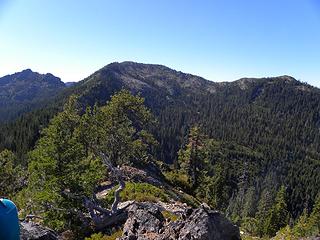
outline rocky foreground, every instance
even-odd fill
[[[163,203],[155,203],[145,202],[141,203],[135,202],[128,202],[122,205],[122,211],[126,214],[126,219],[123,226],[123,233],[119,240],[192,240],[236,240],[241,239],[238,227],[234,225],[221,214],[219,212],[209,209],[206,205],[202,205],[198,208],[193,209],[182,204],[176,203],[169,204]],[[22,240],[55,240],[63,238],[53,231],[33,223],[22,223],[21,230]]]

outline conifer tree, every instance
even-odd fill
[[[318,194],[318,196],[313,207],[313,209],[310,215],[310,217],[308,223],[310,230],[311,234],[314,235],[320,234],[320,194]]]
[[[150,152],[150,144],[156,143],[151,134],[146,131],[146,127],[152,119],[151,113],[143,104],[144,100],[138,96],[133,96],[127,91],[122,91],[113,96],[110,102],[100,108],[87,108],[85,113],[79,105],[76,97],[71,97],[65,106],[64,111],[58,114],[51,122],[49,126],[44,132],[35,149],[29,154],[30,158],[28,186],[23,195],[25,203],[31,203],[31,206],[24,206],[25,209],[31,209],[31,213],[37,214],[43,217],[45,224],[57,230],[76,227],[83,231],[82,224],[89,228],[88,220],[84,212],[89,211],[92,219],[96,224],[98,217],[92,207],[99,207],[100,211],[104,211],[98,218],[107,213],[106,217],[117,211],[118,197],[111,211],[105,210],[96,202],[95,194],[99,183],[107,177],[107,170],[110,169],[109,163],[116,167],[112,170],[119,170],[118,165],[129,164],[143,165],[152,159]],[[104,163],[107,158],[108,164]]]
[[[272,206],[272,197],[269,191],[267,190],[263,190],[261,194],[261,195],[260,199],[258,203],[256,216],[255,216],[258,222],[257,225],[257,232],[260,237],[262,237],[265,233],[265,228],[266,220]]]
[[[8,150],[3,150],[0,154],[0,189],[2,197],[10,197],[14,195],[23,185],[23,181],[24,177],[23,175],[22,168],[19,164],[17,165],[16,161],[16,157],[14,153]]]
[[[281,186],[276,196],[275,202],[273,206],[270,210],[266,220],[265,226],[264,233],[269,236],[275,236],[276,232],[281,228],[286,226],[288,222],[289,216],[288,209],[287,211],[286,195],[286,191],[284,186]]]
[[[180,150],[178,154],[178,160],[180,168],[183,173],[187,174],[189,183],[194,190],[199,183],[199,175],[201,174],[201,170],[203,170],[204,165],[203,161],[204,161],[203,151],[202,153],[204,139],[205,137],[200,132],[200,128],[197,126],[195,126],[190,129],[189,137],[188,138],[188,142],[184,149]]]

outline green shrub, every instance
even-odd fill
[[[179,216],[169,211],[165,211],[167,210],[163,211],[162,210],[162,214],[165,218],[170,220],[170,222],[173,222],[178,220],[179,218]]]
[[[102,234],[103,233],[96,233],[92,234],[90,237],[86,237],[85,240],[106,240],[107,238],[107,236]]]
[[[140,202],[148,201],[153,202],[162,201],[167,202],[169,198],[168,194],[166,194],[164,190],[147,183],[137,183],[127,182],[126,185],[125,189],[120,194],[122,201],[134,200]],[[109,192],[105,199],[105,200],[108,205],[112,204],[112,203],[114,199],[114,192],[116,188],[115,188]]]
[[[292,229],[288,226],[287,226],[283,228],[278,231],[276,235],[273,239],[276,240],[284,240],[282,239],[289,240],[298,240],[299,238],[293,234]]]
[[[164,173],[164,174],[166,178],[173,186],[177,186],[182,188],[185,191],[190,192],[191,188],[191,187],[188,181],[188,175],[185,174],[179,171],[171,171]]]
[[[180,201],[187,204],[188,205],[193,207],[197,207],[201,204],[200,203],[196,198],[191,195],[185,193],[181,193],[180,198],[181,198]]]
[[[98,233],[92,234],[89,238],[85,238],[85,240],[115,240],[120,237],[121,237],[123,232],[122,231],[120,228],[119,230],[115,232],[111,235],[110,236],[102,234],[103,233]]]

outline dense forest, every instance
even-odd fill
[[[161,169],[163,180],[194,197],[199,201],[223,212],[250,235],[270,237],[283,234],[294,238],[318,234],[320,217],[320,90],[288,76],[258,79],[246,78],[230,83],[214,83],[193,75],[181,73],[162,66],[125,62],[110,64],[75,85],[60,91],[54,99],[2,125],[0,132],[1,163],[8,171],[0,171],[2,178],[10,182],[2,194],[14,197],[26,214],[33,213],[41,214],[46,224],[60,231],[68,229],[79,229],[81,220],[76,211],[85,211],[79,201],[65,194],[65,190],[79,196],[91,196],[94,187],[104,180],[106,174],[100,158],[94,155],[98,148],[110,153],[115,164],[125,164],[140,167],[151,162]],[[75,213],[57,210],[75,209]],[[29,207],[30,199],[34,204]],[[115,143],[109,140],[115,138]]]

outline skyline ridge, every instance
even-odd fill
[[[295,76],[285,74],[281,75],[273,76],[268,76],[268,75],[260,77],[252,76],[248,76],[240,77],[240,78],[228,81],[221,81],[217,80],[217,81],[203,77],[203,76],[195,74],[194,73],[181,71],[182,70],[172,68],[163,64],[157,63],[148,63],[138,62],[127,60],[125,61],[119,62],[117,61],[109,63],[102,67],[94,71],[85,77],[76,81],[70,81],[63,79],[59,76],[54,73],[50,72],[46,72],[36,71],[31,68],[27,68],[20,71],[16,71],[13,73],[9,73],[0,77],[1,78],[19,73],[27,71],[30,71],[37,74],[44,75],[50,74],[55,77],[59,78],[63,83],[77,83],[89,77],[96,72],[113,64],[121,64],[119,65],[128,64],[134,64],[159,66],[167,68],[174,71],[183,73],[202,78],[205,80],[215,83],[230,83],[245,79],[265,79],[271,78],[269,79],[287,77],[299,82],[310,85],[311,86],[320,89],[320,86],[314,85],[296,78]]]

